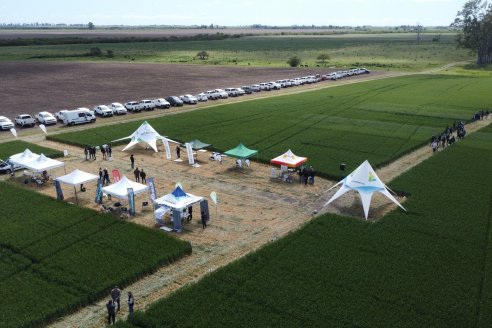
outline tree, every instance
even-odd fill
[[[328,54],[324,53],[317,55],[317,59],[319,62],[320,60],[323,65],[327,64],[326,63],[326,61],[330,60],[330,56]]]
[[[461,29],[457,37],[458,48],[460,47],[472,50],[477,56],[476,64],[480,65],[484,65],[492,61],[492,4],[488,4],[487,1],[477,0],[470,0],[464,4],[463,9],[458,12],[454,22],[452,25]]]
[[[292,58],[291,56],[287,62],[290,66],[291,67],[298,67],[300,65],[301,61],[301,59],[297,56],[293,56]]]
[[[206,51],[201,51],[197,53],[196,57],[197,57],[202,60],[204,60],[208,59],[209,55]]]
[[[88,23],[88,28],[89,30],[93,30],[95,27],[93,23],[91,22]]]

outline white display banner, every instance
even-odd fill
[[[190,143],[186,143],[187,154],[188,156],[189,164],[192,165],[195,163],[194,160],[192,144]]]
[[[171,158],[171,153],[169,143],[167,139],[163,138],[162,141],[163,142],[166,154],[166,157],[169,161]]]

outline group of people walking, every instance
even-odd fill
[[[108,316],[108,324],[114,324],[116,317],[116,312],[120,312],[121,294],[121,290],[116,286],[110,291],[110,298],[106,305]],[[128,292],[128,296],[127,305],[128,303],[129,317],[133,316],[133,310],[135,302],[132,292]]]
[[[134,173],[136,183],[137,182],[141,182],[142,184],[146,184],[146,173],[143,168],[140,170],[136,167],[133,173]]]
[[[104,168],[104,171],[100,166],[99,171],[99,177],[103,182],[104,185],[107,185],[111,183],[109,176],[109,172],[107,168]]]
[[[302,165],[299,170],[298,172],[300,179],[300,183],[304,183],[304,185],[307,185],[308,183],[312,185],[314,184],[314,180],[315,172],[312,166],[307,167],[309,166]]]
[[[458,122],[458,123],[454,122],[452,127],[448,126],[441,134],[437,135],[433,135],[431,138],[430,145],[434,154],[440,148],[444,149],[447,145],[448,147],[456,142],[456,138],[462,139],[466,136],[466,132],[465,125],[462,121]],[[456,131],[456,136],[454,135]]]

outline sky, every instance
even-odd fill
[[[255,24],[285,26],[298,25],[385,26],[414,25],[418,23],[425,26],[448,26],[454,19],[457,13],[467,0],[291,0],[132,0],[85,0],[81,1],[61,0],[0,0],[0,23],[63,23],[72,24],[92,22],[96,25],[196,25],[245,26]]]

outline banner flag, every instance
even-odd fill
[[[119,170],[115,169],[113,171],[112,169],[113,182],[115,183],[119,181],[120,179],[120,174]]]
[[[100,177],[98,180],[96,192],[95,202],[99,204],[103,203],[102,202],[102,198],[103,192],[102,187],[103,189],[103,181]]]
[[[148,178],[147,180],[149,188],[150,198],[153,202],[157,197],[156,196],[156,191],[154,182],[154,178],[152,177]]]
[[[214,203],[216,206],[218,202],[217,198],[217,195],[215,191],[214,191],[210,193],[210,197]]]
[[[57,200],[63,200],[64,198],[60,183],[58,180],[55,180],[55,187],[57,196]]]
[[[170,147],[169,143],[167,139],[163,138],[162,140],[163,142],[166,154],[166,157],[169,161],[172,158],[171,153]]]
[[[185,143],[189,162],[190,165],[193,165],[195,163],[194,160],[192,144],[190,143]]]
[[[17,139],[17,132],[15,128],[11,128],[10,131]]]
[[[129,214],[131,215],[135,215],[135,200],[133,188],[127,188],[128,197],[129,205]]]
[[[39,127],[46,135],[47,133],[47,129],[45,125],[44,124],[40,124]]]

